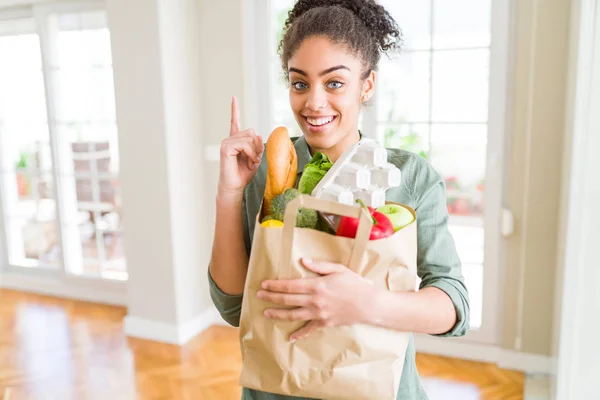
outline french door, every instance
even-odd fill
[[[115,111],[110,36],[107,25],[107,16],[102,2],[85,1],[81,2],[53,2],[0,12],[0,131],[0,202],[2,266],[9,269],[42,274],[122,281],[128,279],[122,241],[122,216],[119,181],[119,157]]]
[[[497,342],[498,288],[502,211],[502,182],[505,112],[509,15],[508,2],[485,0],[461,0],[450,2],[431,0],[417,2],[406,0],[380,0],[402,28],[404,44],[401,55],[390,60],[384,56],[381,60],[376,93],[373,105],[365,110],[360,121],[362,131],[389,147],[403,148],[426,158],[443,177],[447,188],[447,205],[450,216],[450,225],[463,265],[463,272],[470,296],[471,312],[471,332],[459,340],[493,344]],[[270,120],[259,123],[269,129],[280,124],[288,125],[294,135],[300,133],[289,107],[288,92],[281,74],[280,62],[276,50],[287,13],[294,4],[293,0],[257,0],[257,46],[269,46],[269,65],[260,67],[270,72],[261,85],[270,88]]]

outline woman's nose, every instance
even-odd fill
[[[308,109],[315,111],[326,107],[327,103],[326,93],[317,89],[309,91],[305,106]]]

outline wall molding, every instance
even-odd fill
[[[192,339],[213,325],[219,325],[218,319],[220,316],[216,310],[212,308],[203,312],[187,322],[178,324],[147,319],[131,315],[127,315],[124,320],[124,331],[126,336],[180,346],[185,344]]]
[[[110,305],[122,306],[126,306],[127,302],[127,286],[126,282],[116,281],[102,281],[98,279],[73,276],[66,276],[62,274],[57,274],[56,271],[48,271],[34,270],[36,271],[20,270],[23,268],[5,268],[0,273],[0,288],[20,291],[74,300],[91,302]]]
[[[496,364],[499,368],[518,371],[528,374],[539,374],[548,375],[553,373],[553,362],[550,356],[521,352],[504,349],[496,345],[474,343],[450,338],[439,338],[419,335],[415,335],[415,348],[417,352],[437,355],[480,362]]]

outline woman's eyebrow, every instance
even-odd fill
[[[344,69],[350,71],[350,70],[347,66],[343,65],[339,65],[332,67],[325,70],[319,73],[319,76],[322,76],[337,70]],[[290,72],[295,72],[302,75],[307,76],[309,75],[304,71],[297,68],[291,67],[290,66],[289,71]]]

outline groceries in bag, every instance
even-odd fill
[[[289,183],[297,177],[296,155],[286,129],[281,127],[275,130],[267,142],[266,157],[277,161],[267,164],[268,182],[263,203],[255,224],[240,316],[239,335],[243,362],[239,382],[242,386],[265,392],[297,397],[336,400],[396,400],[410,333],[362,324],[324,328],[301,340],[290,342],[289,336],[303,326],[306,321],[273,320],[265,317],[264,311],[273,305],[257,297],[263,281],[273,279],[297,279],[313,277],[315,272],[307,270],[300,261],[302,257],[342,264],[382,289],[393,291],[418,291],[416,215],[410,206],[384,201],[382,205],[378,194],[399,183],[400,170],[389,167],[385,149],[364,139],[333,163],[323,154],[315,153],[310,163],[306,165],[297,187]],[[341,198],[332,198],[331,192],[347,193]],[[401,210],[405,210],[411,217],[406,219]],[[315,214],[318,222],[313,225]]]
[[[374,210],[388,218],[392,224],[394,232],[413,222],[414,218],[407,208],[399,204],[386,204],[385,193],[390,188],[399,186],[401,182],[401,172],[397,167],[387,161],[387,149],[371,139],[364,138],[348,150],[334,163],[324,154],[317,151],[305,166],[296,189],[294,185],[298,169],[296,152],[286,127],[280,126],[273,131],[266,143],[267,174],[262,214],[260,218],[261,224],[271,220],[283,221],[286,205],[301,194],[307,194],[315,197]],[[296,227],[315,229],[337,235],[347,236],[346,229],[339,229],[340,217],[304,208],[299,211],[296,221]],[[378,232],[384,230],[380,225],[373,229]],[[265,226],[279,225],[274,222]]]

